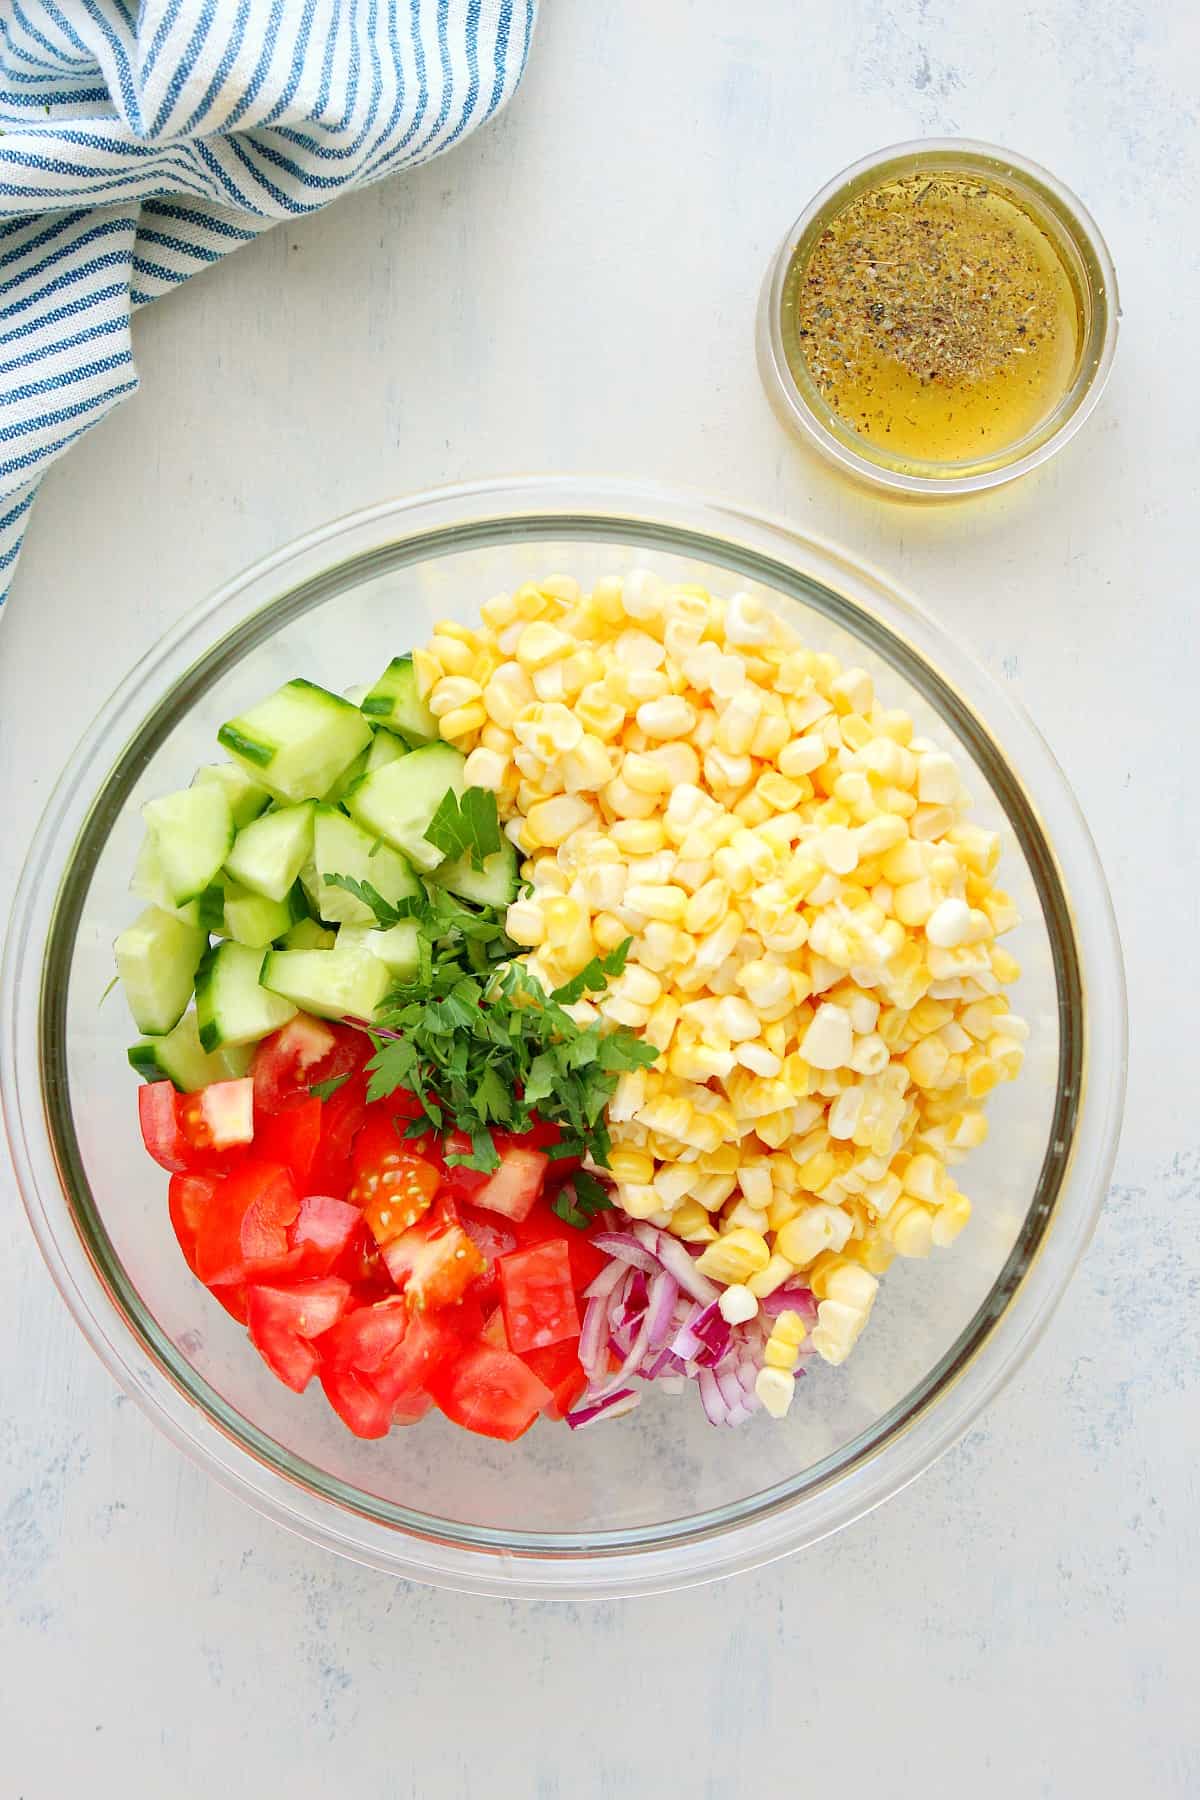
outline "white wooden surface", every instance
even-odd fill
[[[758,4],[550,0],[525,87],[507,117],[452,157],[260,241],[137,321],[142,394],[82,443],[45,484],[0,642],[0,875],[8,892],[43,800],[93,706],[174,617],[253,559],[323,519],[384,496],[459,478],[543,469],[658,476],[776,510],[873,558],[925,597],[1026,700],[1075,783],[1107,863],[1125,939],[1134,1018],[1130,1104],[1117,1180],[1096,1241],[1045,1342],[977,1431],[915,1488],[838,1540],[732,1585],[595,1610],[504,1605],[402,1587],[303,1547],[215,1490],[114,1391],[51,1291],[4,1168],[0,1178],[0,1785],[4,1800],[59,1800],[69,1792],[157,1797],[609,1796],[778,1794],[1182,1797],[1200,1794],[1200,1739],[1192,1675],[1200,1567],[1197,1516],[1200,1133],[1196,1105],[1197,782],[1197,24],[1160,0],[1057,0],[998,10],[987,0],[758,0]],[[946,510],[906,511],[847,490],[781,433],[759,391],[751,343],[755,293],[769,250],[813,189],[841,165],[883,142],[948,131],[1004,142],[1046,162],[1083,194],[1107,230],[1121,276],[1126,324],[1103,409],[1061,461],[1022,488]]]

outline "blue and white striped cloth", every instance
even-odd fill
[[[0,605],[8,592],[38,480],[49,464],[137,386],[130,332],[130,313],[286,217],[310,213],[346,190],[426,160],[452,145],[504,106],[522,76],[534,23],[536,0],[0,0]]]

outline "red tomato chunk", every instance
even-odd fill
[[[464,1346],[460,1354],[443,1362],[429,1378],[429,1392],[446,1417],[469,1430],[505,1441],[513,1441],[522,1435],[554,1398],[549,1390],[516,1354],[480,1343]]]
[[[509,1348],[520,1354],[579,1337],[581,1326],[575,1299],[567,1240],[562,1237],[502,1256],[496,1264]]]
[[[350,1296],[349,1284],[334,1277],[325,1280],[309,1281],[284,1288],[262,1285],[250,1286],[247,1297],[247,1312],[250,1338],[273,1372],[294,1391],[302,1392],[317,1369],[320,1359],[310,1340],[333,1327],[344,1311]]]
[[[471,1200],[476,1207],[498,1213],[517,1223],[526,1220],[540,1195],[549,1158],[542,1152],[515,1144],[503,1152],[500,1166],[484,1184],[472,1193]]]

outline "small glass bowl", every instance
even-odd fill
[[[571,1599],[653,1592],[733,1573],[815,1542],[901,1489],[962,1433],[1008,1378],[1044,1328],[1089,1238],[1107,1187],[1122,1109],[1126,1030],[1121,954],[1103,875],[1067,782],[1021,709],[919,607],[837,548],[734,508],[651,487],[563,478],[463,487],[385,504],[324,527],[257,566],[184,618],[130,674],[75,749],[38,830],[14,904],[0,987],[0,1093],[18,1182],[37,1240],[69,1309],[107,1368],[168,1436],[231,1490],[310,1541],[400,1577],[481,1593]],[[637,566],[723,594],[743,588],[786,617],[812,646],[869,671],[881,696],[955,751],[976,803],[974,818],[1001,834],[1003,879],[1023,917],[1009,942],[1024,971],[1011,996],[1032,1030],[1023,1077],[993,1096],[990,1137],[963,1172],[976,1214],[950,1253],[892,1268],[866,1334],[845,1368],[811,1368],[786,1424],[759,1415],[735,1433],[711,1429],[694,1397],[654,1393],[631,1418],[587,1432],[540,1425],[515,1445],[499,1445],[431,1417],[376,1444],[351,1438],[315,1391],[293,1395],[267,1371],[236,1324],[191,1276],[170,1230],[164,1177],[140,1146],[126,1046],[134,1032],[112,980],[112,941],[136,908],[127,888],[148,798],[182,785],[215,753],[218,724],[300,673],[340,690],[429,634],[436,619],[477,620],[481,598],[566,570],[586,585]]]
[[[760,298],[757,326],[758,361],[767,393],[784,424],[797,431],[847,474],[894,494],[915,497],[953,497],[983,491],[1007,483],[1039,466],[1071,439],[1095,407],[1105,386],[1115,352],[1120,310],[1115,268],[1100,230],[1082,203],[1045,168],[1003,149],[967,139],[916,140],[882,149],[845,169],[820,190],[786,234],[767,272]],[[1083,316],[1082,344],[1073,382],[1051,414],[1024,437],[978,461],[928,461],[891,456],[845,424],[830,408],[814,382],[795,376],[783,348],[783,300],[786,275],[797,253],[815,244],[827,224],[858,194],[885,181],[916,174],[964,174],[987,176],[1022,202],[1053,241],[1076,286]]]

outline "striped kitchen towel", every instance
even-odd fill
[[[0,605],[8,592],[38,480],[51,462],[138,386],[130,339],[130,313],[285,218],[309,213],[349,189],[426,160],[459,140],[503,106],[522,78],[537,0],[0,0]]]

